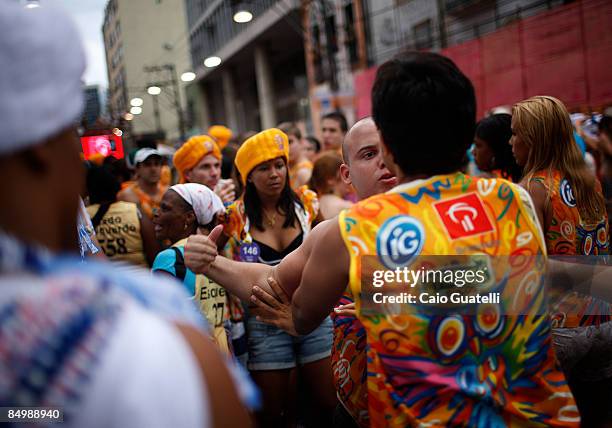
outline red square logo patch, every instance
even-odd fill
[[[451,239],[455,239],[467,237],[493,231],[494,227],[487,215],[481,200],[475,193],[470,193],[462,196],[437,202],[433,204]]]

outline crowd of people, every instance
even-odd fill
[[[84,109],[80,84],[86,61],[74,24],[51,2],[43,2],[32,10],[15,1],[0,8],[0,54],[9,60],[0,71],[0,171],[3,208],[0,217],[0,407],[58,406],[67,425],[76,427],[315,426],[354,427],[459,426],[612,426],[612,293],[608,263],[612,201],[612,117],[600,114],[588,130],[585,118],[573,122],[565,105],[552,96],[537,96],[515,103],[507,113],[491,113],[477,122],[474,86],[451,60],[435,53],[409,52],[382,64],[372,87],[372,115],[350,125],[339,110],[320,117],[320,139],[305,135],[303,124],[290,122],[239,136],[220,124],[181,143],[170,160],[154,147],[138,148],[130,162],[112,157],[82,160],[75,121]],[[453,256],[466,265],[485,255],[490,269],[488,288],[499,293],[500,302],[473,304],[468,312],[453,306],[374,302],[373,272],[445,267],[437,256]],[[409,291],[410,285],[391,283],[378,290],[394,297]],[[546,270],[563,273],[565,288],[546,283]],[[590,288],[581,287],[585,269]],[[474,290],[459,288],[467,297]]]

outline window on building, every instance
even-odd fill
[[[357,65],[359,60],[358,55],[357,40],[355,26],[354,12],[352,3],[348,3],[344,8],[344,12],[345,32],[346,38],[345,45],[348,52],[351,65],[353,66]]]
[[[335,14],[331,14],[325,17],[326,44],[327,43],[328,52],[334,53],[334,54],[338,52],[337,37],[337,33],[335,19]]]
[[[366,0],[359,0],[361,3],[361,7],[363,23],[363,28],[365,36],[366,50],[366,58],[369,66],[372,62],[372,32],[370,26],[370,19],[363,19],[366,17],[370,16],[368,1]]]
[[[416,49],[427,49],[431,48],[433,44],[432,23],[429,18],[413,27],[415,46]]]

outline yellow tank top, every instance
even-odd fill
[[[196,281],[195,288],[196,292],[195,299],[198,303],[201,312],[206,318],[213,329],[213,338],[218,347],[227,355],[231,355],[227,334],[223,322],[230,319],[230,313],[228,305],[228,295],[225,289],[218,284],[203,275],[196,275]]]
[[[140,230],[140,222],[138,209],[136,204],[128,202],[119,201],[112,204],[96,228],[96,236],[106,256],[114,261],[120,261],[148,268],[143,249],[143,245]],[[93,218],[101,205],[95,204],[87,207],[88,214]]]
[[[514,426],[532,423],[548,426],[576,426],[580,420],[576,405],[563,374],[557,366],[552,346],[550,318],[547,312],[542,279],[546,249],[529,197],[524,190],[506,180],[477,178],[456,173],[400,185],[388,193],[375,196],[359,203],[339,216],[340,229],[350,256],[349,286],[367,336],[367,388],[370,423],[372,427],[440,426]],[[486,290],[501,290],[499,298],[471,305],[471,313],[459,313],[456,306],[433,304],[434,312],[422,305],[396,302],[376,305],[373,291],[390,290],[397,295],[413,290],[407,283],[395,283],[385,288],[373,288],[373,269],[388,271],[405,267],[412,270],[443,268],[435,255],[461,255],[456,258],[489,263],[491,273]],[[456,285],[448,288],[461,296],[469,293],[468,289],[456,289]],[[504,256],[514,256],[511,263]]]

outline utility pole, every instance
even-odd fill
[[[437,0],[438,18],[438,25],[440,44],[440,48],[442,49],[446,48],[447,44],[446,23],[446,9],[445,0]]]
[[[185,139],[185,129],[184,116],[181,107],[180,98],[180,94],[178,82],[178,78],[176,68],[173,64],[166,64],[165,66],[169,71],[171,75],[171,79],[174,95],[174,102],[178,118],[179,123],[180,137],[183,142]]]
[[[173,103],[176,111],[178,122],[181,141],[185,139],[185,128],[184,117],[181,106],[180,99],[180,94],[177,74],[175,64],[164,64],[159,66],[148,66],[144,67],[144,71],[148,73],[161,73],[167,71],[169,75],[168,77],[164,77],[165,80],[152,83],[153,85],[161,87],[171,86],[173,94]],[[154,95],[154,105],[158,130],[161,129],[158,117],[159,117],[159,111],[157,105],[157,101]]]
[[[158,95],[151,95],[153,102],[154,115],[155,119],[156,127],[157,132],[160,133],[162,132],[161,121],[159,109],[158,99]]]

